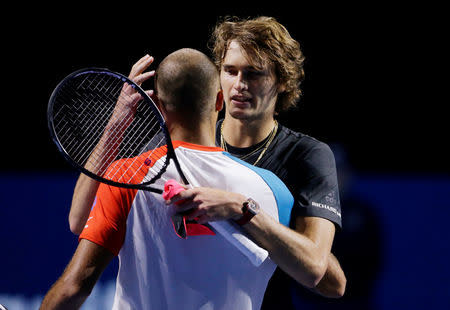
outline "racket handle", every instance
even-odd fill
[[[219,233],[229,242],[233,245],[252,262],[251,263],[255,266],[261,265],[268,256],[268,251],[260,247],[240,231],[241,230],[228,221],[218,221],[207,223],[211,226]],[[169,199],[185,189],[175,180],[172,179],[165,182],[164,189],[163,197],[165,200]]]

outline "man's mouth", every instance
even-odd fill
[[[247,96],[243,96],[235,95],[230,98],[233,105],[238,106],[236,107],[241,107],[250,106],[251,102],[251,98]]]

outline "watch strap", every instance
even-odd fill
[[[251,203],[255,204],[257,203],[253,200],[249,198],[243,204],[242,210],[243,212],[243,216],[239,219],[235,221],[238,225],[242,226],[248,223],[257,213],[249,208],[249,203]]]

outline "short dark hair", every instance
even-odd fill
[[[185,48],[176,51],[168,55],[159,65],[156,71],[155,84],[157,95],[163,102],[166,108],[172,110],[182,113],[186,113],[190,115],[208,115],[211,110],[216,107],[210,102],[216,99],[216,95],[220,88],[219,73],[213,62],[203,53],[193,49]]]

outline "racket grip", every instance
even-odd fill
[[[255,243],[244,234],[237,228],[232,224],[228,221],[218,221],[208,223],[228,241],[244,254],[250,261],[253,265],[257,267],[261,265],[265,260],[268,256],[268,251],[262,248]]]

